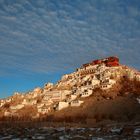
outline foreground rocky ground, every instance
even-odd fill
[[[0,140],[32,140],[76,140],[119,140],[140,140],[140,123],[136,123],[138,124],[129,125],[125,124],[100,126],[96,127],[88,128],[79,127],[81,128],[75,127],[38,127],[40,128],[34,127],[24,127],[26,128],[20,127],[12,127],[8,128],[6,127],[0,128]]]

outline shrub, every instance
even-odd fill
[[[139,81],[135,79],[130,80],[129,78],[125,76],[125,77],[122,78],[120,82],[121,87],[120,92],[121,95],[124,95],[126,93],[131,93],[136,94],[134,95],[140,94],[140,81]]]

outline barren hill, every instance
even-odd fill
[[[43,88],[37,87],[32,91],[25,93],[16,93],[12,96],[6,99],[0,100],[0,115],[1,119],[6,120],[8,119],[25,120],[29,119],[32,120],[44,119],[50,121],[54,121],[61,122],[59,121],[74,122],[81,122],[89,124],[105,120],[118,121],[140,121],[140,73],[136,70],[120,64],[119,62],[119,58],[115,57],[109,57],[103,59],[95,60],[83,65],[74,72],[70,74],[65,75],[54,85],[50,83],[45,84]]]

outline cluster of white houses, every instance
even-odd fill
[[[74,85],[79,82],[84,84],[77,88],[79,89],[83,87],[84,88],[88,88],[88,90],[93,89],[97,87],[99,87],[103,89],[108,89],[113,86],[116,82],[117,75],[119,78],[121,74],[121,66],[112,67],[108,67],[104,65],[106,64],[102,64],[98,65],[90,65],[86,67],[83,67],[76,70],[78,71],[69,75],[64,75],[62,78],[60,83],[58,84],[62,86],[63,85],[73,84]],[[87,94],[82,92],[81,92],[81,94]]]
[[[45,114],[51,112],[54,108],[55,106],[55,110],[60,110],[69,106],[79,106],[84,102],[77,99],[77,95],[72,95],[70,90],[58,90],[48,91],[45,89],[41,92],[43,93],[38,93],[38,96],[36,96],[36,95],[39,90],[37,92],[36,89],[32,92],[28,92],[30,93],[24,95],[24,97],[22,96],[23,97],[21,102],[17,104],[14,103],[13,97],[10,98],[6,100],[0,100],[0,105],[1,107],[5,105],[3,104],[10,103],[12,104],[9,107],[8,111],[5,111],[4,114],[6,116],[12,116],[17,115],[17,111],[24,108],[26,106],[33,106],[37,108],[37,114]],[[39,103],[37,97],[41,97],[41,101]],[[18,94],[15,95],[18,96]]]

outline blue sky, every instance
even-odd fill
[[[140,1],[138,0],[0,0],[0,99],[11,95],[15,91],[23,92],[31,90],[37,86],[42,86],[47,82],[56,82],[63,74],[72,72],[73,71],[82,64],[97,58],[104,57],[112,55],[116,55],[120,57],[122,63],[136,68],[140,70]]]

